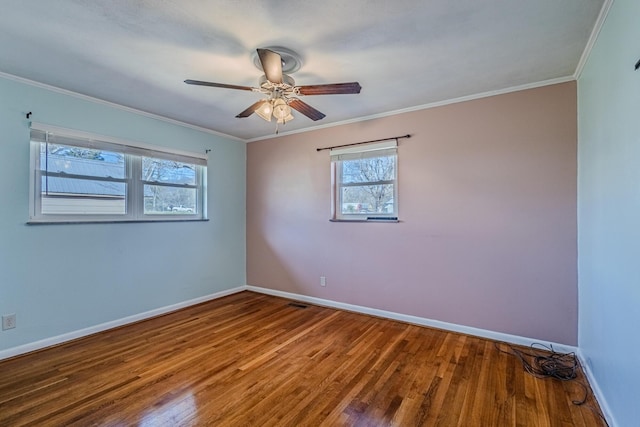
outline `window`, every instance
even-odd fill
[[[206,218],[205,202],[206,160],[205,155],[162,150],[141,145],[40,124],[33,123],[31,127],[31,177],[30,222],[89,222],[114,221],[200,220]]]
[[[386,142],[364,145],[353,146],[345,148],[331,150],[331,158],[333,178],[333,220],[376,220],[397,221],[398,212],[397,201],[397,140],[386,141]]]

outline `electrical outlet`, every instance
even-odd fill
[[[5,330],[12,329],[16,327],[16,315],[14,314],[10,314],[2,316],[2,329]]]
[[[326,278],[325,276],[321,276],[320,279],[320,286],[326,286]]]

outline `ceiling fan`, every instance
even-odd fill
[[[255,112],[266,121],[270,121],[274,118],[277,124],[284,124],[294,118],[291,112],[292,108],[314,121],[325,118],[324,114],[298,98],[300,96],[340,94],[359,94],[362,86],[357,82],[296,86],[294,79],[282,71],[291,72],[296,71],[300,65],[300,60],[294,52],[284,48],[259,48],[254,63],[265,72],[259,79],[259,87],[254,87],[225,84],[194,80],[184,80],[186,84],[250,91],[261,93],[266,97],[256,102],[235,117],[244,118],[251,116]]]

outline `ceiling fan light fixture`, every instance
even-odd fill
[[[290,116],[292,117],[291,113],[291,109],[287,103],[281,97],[273,101],[273,116],[278,120],[284,120]]]
[[[291,114],[289,114],[289,115],[283,118],[281,118],[277,119],[277,123],[280,124],[284,124],[294,119],[294,116]]]
[[[271,104],[272,103],[267,100],[265,100],[261,106],[255,111],[260,117],[266,121],[270,122],[272,116],[273,108]]]

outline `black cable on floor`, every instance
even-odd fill
[[[509,348],[509,351],[503,350],[497,341],[494,344],[498,351],[515,356],[520,360],[525,371],[537,378],[555,378],[559,380],[566,381],[574,380],[583,388],[584,396],[581,400],[572,400],[573,405],[583,405],[591,410],[595,413],[609,426],[604,416],[596,409],[589,405],[584,405],[588,397],[589,392],[587,386],[580,381],[576,380],[579,368],[579,363],[575,353],[560,353],[555,351],[552,347],[537,343],[531,345],[531,350],[542,350],[551,354],[543,354],[532,352],[528,352],[518,349],[507,343],[501,343]]]

